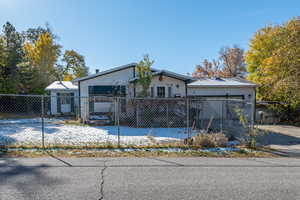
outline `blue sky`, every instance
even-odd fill
[[[155,62],[154,67],[163,68],[184,74],[193,72],[196,64],[200,63],[206,58],[210,59],[216,57],[220,48],[224,46],[236,44],[247,50],[250,39],[257,30],[268,24],[280,24],[295,16],[300,15],[300,1],[293,0],[279,1],[253,0],[249,1],[233,0],[222,1],[212,0],[208,1],[194,0],[63,0],[0,0],[0,24],[2,25],[8,20],[20,31],[33,27],[49,23],[55,33],[60,37],[59,41],[65,49],[74,49],[85,56],[87,64],[93,73],[96,68],[103,70],[116,66],[139,61],[146,52]]]

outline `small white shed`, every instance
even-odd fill
[[[50,103],[50,108],[48,112],[48,114],[53,115],[63,115],[74,114],[76,110],[78,103],[78,92],[78,86],[73,83],[70,81],[55,81],[44,90],[51,92],[50,93],[51,98]]]

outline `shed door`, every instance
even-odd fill
[[[71,111],[71,100],[72,102],[71,98],[72,98],[70,93],[60,93],[60,108],[62,113],[70,113]]]

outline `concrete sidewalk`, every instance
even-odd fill
[[[299,187],[300,183],[300,159],[292,158],[251,158],[243,159],[221,158],[106,158],[36,158],[32,159],[12,158],[0,159],[0,200],[13,199],[109,199],[115,200],[150,199],[219,199],[231,199],[235,200],[248,199],[300,199]]]

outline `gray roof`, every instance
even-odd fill
[[[107,70],[94,74],[87,76],[75,79],[71,82],[77,82],[82,81],[104,75],[117,71],[123,70],[129,68],[138,66],[137,65],[137,63],[129,63],[131,64],[124,65]],[[188,76],[187,76],[176,73],[166,70],[158,70],[154,68],[151,68],[153,75],[159,75],[161,74],[172,77],[182,80],[187,81],[185,80],[190,80],[193,78]],[[129,81],[134,81],[138,79],[138,77],[136,77]]]
[[[175,78],[181,80],[186,81],[193,80],[193,78],[185,75],[180,74],[166,70],[158,70],[154,69],[156,70],[151,69],[155,72],[151,75],[155,76],[158,75],[163,75]],[[132,79],[129,81],[132,82],[139,80],[139,77],[136,77]]]
[[[188,87],[254,87],[258,86],[254,83],[245,79],[244,79],[236,77],[234,78],[202,78],[188,84]]]
[[[124,65],[117,67],[107,70],[94,74],[79,78],[73,80],[72,82],[84,81],[85,80],[94,78],[100,76],[111,73],[117,71],[122,70],[128,68],[134,67],[138,64],[136,63],[129,63],[131,64]]]

